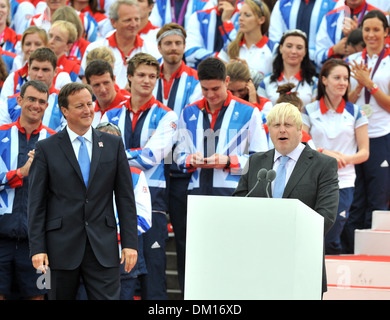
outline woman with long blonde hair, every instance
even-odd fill
[[[233,60],[245,61],[251,70],[255,70],[265,76],[272,71],[272,56],[273,44],[265,34],[268,32],[270,21],[270,12],[266,4],[260,0],[245,0],[240,10],[239,17],[239,29],[236,38],[229,45],[226,50],[222,50],[218,56],[223,61],[227,63]]]

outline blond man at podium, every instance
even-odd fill
[[[272,108],[267,117],[267,122],[270,137],[275,147],[269,151],[256,153],[250,156],[245,169],[233,196],[288,198],[298,199],[319,214],[324,217],[324,236],[331,228],[336,218],[339,194],[338,187],[337,160],[312,149],[307,145],[301,143],[302,129],[302,120],[300,111],[290,103],[279,103]],[[326,292],[327,287],[325,269],[324,265],[322,292]]]

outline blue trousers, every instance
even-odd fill
[[[349,218],[345,225],[343,233],[341,238],[343,249],[346,253],[350,254],[354,253],[354,233],[355,229],[371,229],[372,215],[373,210],[388,210],[390,194],[390,133],[385,136],[377,138],[370,138],[370,154],[369,159],[365,162],[355,166],[357,178],[356,176],[354,197],[350,212]]]
[[[330,255],[339,254],[343,253],[340,237],[344,228],[345,223],[346,223],[349,216],[349,212],[353,199],[354,188],[353,187],[349,188],[343,188],[339,190],[339,202],[336,220],[330,231],[326,234],[325,239],[325,254]]]

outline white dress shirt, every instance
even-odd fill
[[[80,150],[81,143],[77,138],[80,136],[77,134],[68,127],[70,126],[66,126],[66,128],[76,156],[77,161],[78,160],[79,148]],[[89,130],[82,136],[85,138],[85,142],[87,147],[88,153],[90,159],[91,161],[92,151],[92,130],[90,126]]]
[[[285,182],[286,186],[290,177],[301,154],[305,147],[305,145],[301,143],[297,144],[299,145],[290,153],[286,155],[290,158],[289,159],[286,163],[285,168],[286,166],[286,178]],[[274,159],[273,170],[277,171],[278,168],[280,164],[280,158],[282,155],[275,149]],[[274,187],[274,182],[272,182],[272,191]]]

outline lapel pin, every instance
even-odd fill
[[[103,148],[103,142],[100,141],[98,144],[100,148]]]

